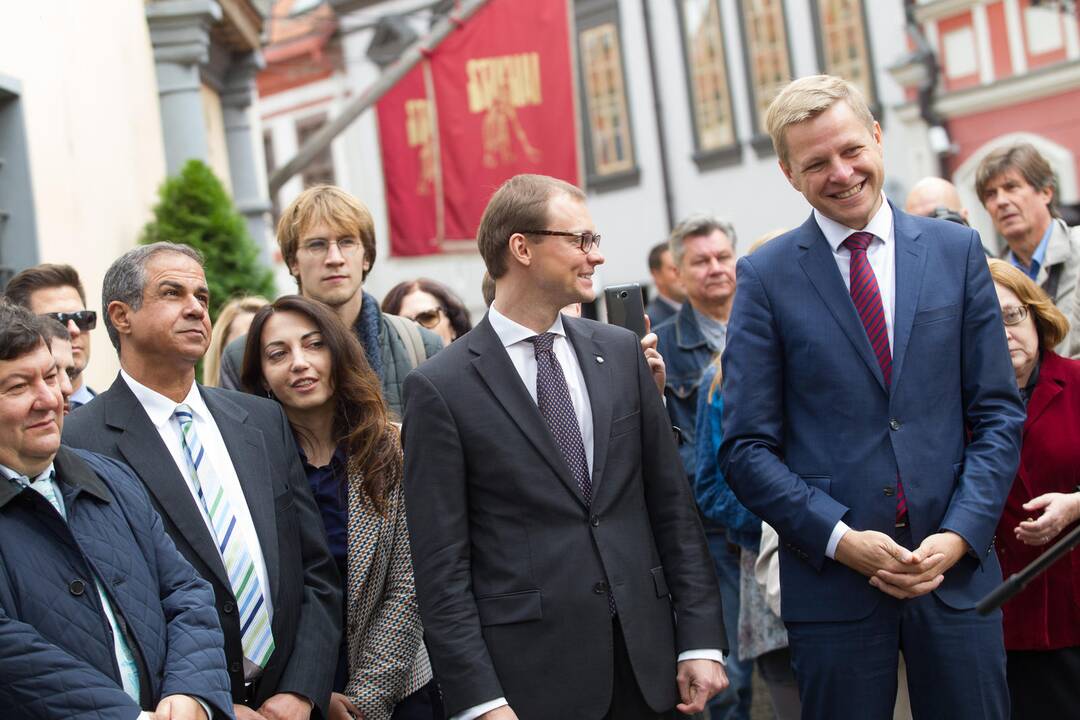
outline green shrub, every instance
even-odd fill
[[[189,160],[178,175],[168,178],[159,189],[159,201],[154,210],[154,219],[145,226],[140,242],[144,244],[163,241],[186,244],[200,251],[205,259],[204,268],[211,296],[211,318],[216,319],[220,310],[231,298],[242,295],[258,295],[269,298],[276,297],[272,271],[259,263],[259,252],[248,232],[245,220],[236,210],[224,187],[206,164],[198,160]]]

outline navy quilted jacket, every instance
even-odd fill
[[[197,695],[214,709],[215,717],[232,718],[232,702],[221,633],[210,585],[200,577],[174,547],[141,484],[126,466],[92,453],[61,447],[54,462],[68,517],[67,523],[41,495],[0,477],[0,714],[5,718],[65,718],[134,720],[142,709],[152,710],[163,696],[175,694]],[[137,704],[122,689],[110,631],[93,578],[98,576],[117,610],[119,625],[126,628],[139,670],[143,696]]]

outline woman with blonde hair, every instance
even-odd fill
[[[1080,518],[1080,362],[1057,355],[1053,350],[1068,333],[1069,323],[1044,292],[1028,276],[1008,262],[994,259],[988,261],[1000,304],[1009,352],[1020,393],[1027,409],[1019,467],[995,534],[995,546],[1005,577],[1017,572],[1037,558]],[[1014,719],[1072,717],[1080,705],[1080,554],[1072,553],[1052,565],[1003,606],[1004,641],[1007,655],[1007,677]]]
[[[267,299],[257,296],[245,296],[232,299],[223,307],[214,323],[210,344],[204,357],[203,386],[219,387],[222,354],[230,342],[246,334],[256,311],[269,303]]]

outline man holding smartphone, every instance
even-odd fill
[[[404,389],[405,484],[417,591],[430,655],[452,719],[541,719],[565,717],[668,718],[701,711],[710,697],[727,684],[720,654],[726,644],[714,570],[665,413],[637,337],[627,330],[561,314],[566,305],[594,300],[593,270],[604,261],[583,191],[558,179],[522,174],[505,182],[490,200],[478,231],[478,247],[497,289],[490,311],[473,330],[408,376]]]

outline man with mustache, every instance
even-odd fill
[[[223,630],[234,708],[238,720],[301,720],[327,716],[340,632],[341,600],[336,567],[328,551],[319,514],[298,458],[292,432],[280,405],[267,399],[218,388],[204,388],[195,382],[195,367],[210,342],[209,293],[199,253],[186,245],[157,243],[132,249],[112,264],[104,278],[102,303],[108,335],[119,352],[121,371],[115,382],[92,403],[70,417],[64,433],[65,443],[127,462],[147,487],[177,548],[214,588],[217,612]]]

